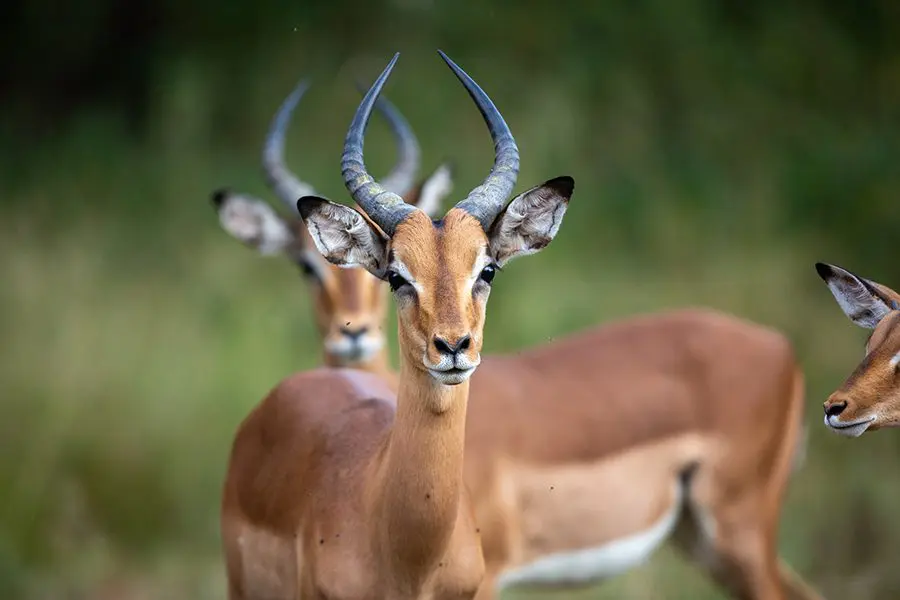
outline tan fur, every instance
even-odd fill
[[[593,329],[516,355],[486,357],[472,379],[465,476],[475,499],[486,559],[491,576],[544,554],[600,545],[648,528],[671,500],[671,484],[688,465],[699,464],[691,496],[723,530],[722,539],[706,540],[697,528],[680,531],[679,543],[736,595],[750,586],[749,598],[818,598],[813,592],[792,592],[806,585],[777,562],[776,535],[781,502],[801,430],[804,395],[801,375],[787,339],[771,330],[710,311],[688,310],[632,319]],[[431,280],[441,277],[426,258],[429,252],[449,251],[457,240],[441,239],[419,222],[409,237],[429,239],[429,245],[409,248],[410,261]],[[360,280],[341,289],[345,300],[382,284],[362,269],[340,269],[338,273],[357,273]],[[422,344],[413,332],[430,328],[436,295],[411,316],[418,324],[404,344]],[[492,598],[493,588],[486,583],[478,598]],[[361,320],[375,324],[383,315],[371,314]],[[709,556],[730,566],[726,569],[709,563]],[[322,306],[325,322],[331,321],[328,304]],[[375,364],[388,364],[384,351]],[[443,317],[452,323],[462,311]],[[754,544],[734,542],[755,537]],[[781,589],[786,596],[765,590]]]
[[[706,541],[697,529],[681,530],[678,543],[709,568],[720,582],[734,591],[755,585],[751,598],[818,598],[813,591],[777,559],[776,536],[782,498],[802,427],[803,380],[787,339],[774,331],[710,311],[685,310],[632,319],[586,331],[516,355],[487,357],[473,376],[466,442],[466,478],[476,504],[486,560],[492,575],[547,553],[599,545],[648,528],[671,500],[671,484],[688,464],[699,464],[692,494],[714,521],[724,523],[723,539]],[[758,538],[750,551],[734,539]],[[731,565],[727,570],[708,563],[708,556]],[[479,591],[479,598],[493,597],[489,583]],[[381,282],[363,272],[375,287]],[[765,591],[781,588],[787,596]],[[416,266],[428,272],[427,260]],[[420,320],[419,330],[428,328],[426,320]]]
[[[482,580],[484,569],[480,539],[462,480],[464,436],[469,386],[467,381],[454,386],[439,385],[426,371],[421,358],[435,335],[473,334],[472,352],[478,353],[484,319],[484,299],[475,298],[463,284],[488,242],[477,221],[458,210],[451,210],[439,228],[422,212],[414,213],[396,229],[390,249],[422,286],[417,302],[398,301],[401,368],[397,399],[380,377],[359,371],[325,368],[293,376],[281,382],[243,422],[233,444],[223,497],[222,528],[231,599],[369,598],[450,600],[472,598]]]
[[[318,273],[322,274],[321,281],[311,283],[309,289],[312,296],[315,319],[319,333],[323,341],[323,361],[326,366],[355,368],[380,374],[395,382],[395,378],[387,359],[384,327],[387,313],[387,287],[363,268],[342,268],[327,262],[315,250],[307,229],[302,220],[297,219],[291,223],[303,248],[313,250],[308,252],[309,260],[319,260]],[[383,350],[357,360],[352,360],[328,350],[328,342],[338,342],[345,334],[345,330],[357,331],[364,330],[381,342]]]
[[[882,428],[900,426],[900,389],[897,385],[898,366],[890,363],[900,352],[900,310],[890,310],[876,325],[866,345],[864,358],[839,388],[831,394],[824,404],[826,416],[834,405],[846,405],[837,418],[839,422],[848,423],[873,419],[864,431],[874,431]],[[900,294],[885,285],[869,282],[874,285],[880,296],[887,301],[900,302]]]
[[[681,529],[678,542],[736,597],[758,599],[819,598],[780,568],[776,552],[779,512],[803,422],[803,379],[788,341],[778,332],[710,311],[686,310],[629,319],[574,335],[516,355],[486,357],[473,377],[466,444],[466,477],[482,530],[485,559],[490,576],[544,554],[602,545],[648,529],[671,504],[672,484],[693,466],[688,499],[716,528],[710,540],[700,525]],[[494,590],[484,585],[478,599],[493,597]]]
[[[354,368],[379,374],[396,389],[397,380],[387,356],[385,327],[388,291],[381,281],[360,267],[343,268],[326,261],[315,249],[306,226],[300,218],[290,220],[289,224],[295,235],[296,243],[290,254],[295,256],[306,250],[308,259],[318,261],[318,273],[323,274],[322,281],[310,286],[316,323],[323,342],[323,363],[328,366]],[[328,341],[338,342],[345,334],[345,329],[356,330],[366,330],[370,336],[381,344],[381,351],[354,360],[328,350]],[[411,205],[418,201],[421,189],[427,180],[422,180],[405,198]],[[360,207],[355,207],[364,215]]]

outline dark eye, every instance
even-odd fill
[[[496,268],[492,265],[487,265],[482,271],[478,277],[486,283],[490,284],[494,278],[496,273]]]
[[[318,275],[313,266],[306,260],[302,259],[298,261],[298,265],[304,277],[311,278],[318,278]]]
[[[392,291],[395,292],[399,289],[406,285],[408,285],[408,281],[394,271],[388,271],[387,276],[387,280]]]

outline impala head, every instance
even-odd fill
[[[551,241],[558,230],[575,185],[571,177],[558,177],[523,193],[505,205],[518,175],[519,155],[513,136],[496,107],[482,89],[444,54],[440,53],[481,111],[495,144],[495,162],[487,178],[439,220],[433,220],[423,211],[404,202],[398,195],[385,189],[368,174],[363,159],[363,135],[373,107],[399,55],[395,56],[364,98],[353,119],[346,138],[341,166],[346,187],[369,218],[354,209],[312,195],[300,199],[297,205],[317,248],[331,263],[346,267],[360,266],[389,284],[397,300],[401,347],[405,364],[429,373],[439,384],[454,385],[466,381],[479,364],[486,303],[496,271],[514,257],[539,251]]]
[[[824,405],[826,425],[839,434],[856,437],[869,430],[900,426],[900,294],[883,285],[865,279],[837,266],[817,262],[816,269],[828,286],[844,313],[856,324],[873,331],[866,344],[864,358],[842,386],[830,396]]]
[[[285,133],[293,111],[309,85],[304,80],[297,86],[280,107],[272,123],[264,145],[263,164],[267,182],[293,216],[285,219],[265,201],[224,188],[215,191],[211,197],[222,227],[235,238],[264,255],[285,255],[299,267],[311,290],[317,326],[324,342],[326,363],[336,366],[363,366],[380,352],[386,343],[383,328],[386,306],[387,286],[363,269],[343,269],[327,262],[315,248],[307,229],[297,214],[297,198],[314,193],[312,187],[299,179],[285,166],[283,158]],[[389,123],[398,143],[399,159],[393,170],[383,181],[385,188],[401,195],[427,213],[436,214],[442,199],[453,189],[450,165],[443,164],[418,185],[412,185],[419,166],[419,145],[409,125],[397,109],[385,99],[376,105]]]

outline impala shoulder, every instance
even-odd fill
[[[277,384],[270,395],[291,397],[316,395],[326,391],[330,397],[336,392],[343,392],[349,397],[393,399],[394,393],[389,386],[389,381],[376,374],[355,369],[338,367],[319,367],[307,371],[295,373],[287,377]]]

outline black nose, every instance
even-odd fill
[[[846,408],[848,404],[846,401],[841,401],[830,404],[824,407],[824,411],[826,416],[837,416],[841,414]]]
[[[355,340],[365,334],[368,330],[368,326],[363,326],[358,328],[353,329],[346,327],[341,327],[340,330],[343,335],[350,338]]]
[[[440,353],[445,354],[454,355],[469,348],[471,343],[471,335],[465,335],[452,343],[440,337],[435,337],[433,341],[436,348]]]

